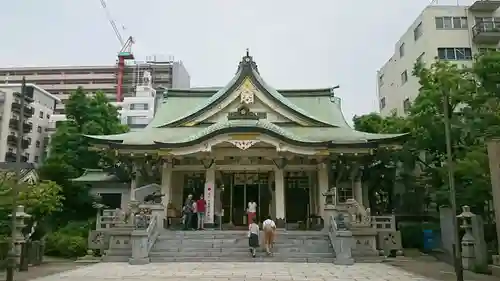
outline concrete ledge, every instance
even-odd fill
[[[496,265],[489,265],[488,267],[491,272],[492,275],[498,277],[500,277],[500,266]]]
[[[129,262],[130,265],[142,265],[149,264],[150,262],[150,258],[148,257],[146,258],[139,258],[141,259],[130,258],[128,262]]]
[[[334,264],[337,265],[354,265],[355,262],[353,258],[346,259],[346,258],[337,258],[334,260]]]

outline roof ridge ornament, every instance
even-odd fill
[[[257,65],[250,54],[249,48],[246,48],[246,53],[241,62],[239,63],[238,70],[237,72],[245,70],[245,68],[249,70],[255,70],[258,74],[259,73]]]

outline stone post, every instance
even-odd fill
[[[132,256],[129,260],[129,264],[134,265],[141,265],[150,263],[149,253],[148,248],[148,234],[146,230],[134,230],[131,234]]]
[[[456,217],[463,221],[462,222],[461,228],[465,230],[465,233],[461,240],[462,252],[462,260],[463,268],[467,270],[472,270],[475,265],[475,250],[474,252],[475,240],[472,234],[472,229],[471,220],[474,214],[470,212],[469,206],[463,206],[462,209],[463,210],[461,214]]]
[[[471,222],[472,234],[475,240],[475,245],[474,249],[475,257],[475,264],[478,269],[486,269],[488,265],[488,258],[487,247],[486,242],[484,236],[484,224],[481,216],[476,215],[472,217]]]
[[[163,195],[162,200],[162,205],[164,206],[164,210],[167,211],[170,203],[172,202],[172,172],[173,174],[172,168],[172,164],[171,162],[167,162],[163,164],[162,168],[161,189],[161,194]]]
[[[323,194],[327,192],[329,187],[329,177],[328,168],[326,163],[322,163],[318,165],[318,177],[317,175],[318,182],[318,186],[319,192],[317,192],[319,209],[319,214],[323,219],[325,221],[325,225],[327,222],[327,218],[325,212],[325,199]]]
[[[25,238],[22,231],[26,225],[25,224],[25,219],[29,218],[32,216],[24,212],[25,209],[23,205],[19,205],[16,209],[16,217],[15,232],[14,239],[15,251],[17,259],[16,263],[20,263],[20,257],[23,245],[25,242]],[[11,215],[8,216],[11,217]]]
[[[276,203],[275,205],[276,209],[275,211],[276,219],[276,223],[278,228],[285,228],[286,221],[285,220],[285,199],[284,172],[282,168],[276,168],[275,171],[275,198],[274,198]]]
[[[135,192],[137,188],[139,176],[140,173],[139,172],[138,163],[137,163],[134,161],[132,165],[131,181],[130,186],[130,199],[131,201],[135,201],[136,200],[136,196]]]
[[[497,239],[497,243],[500,243],[500,139],[490,140],[487,144],[488,157],[489,159],[490,175],[492,187],[492,193],[493,201],[495,216],[496,227]]]

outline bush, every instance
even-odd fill
[[[92,224],[89,222],[70,222],[69,224],[54,232],[53,232],[46,237],[45,254],[51,256],[65,257],[70,258],[84,256],[87,250],[87,237]]]

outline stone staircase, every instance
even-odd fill
[[[327,236],[325,233],[312,231],[278,231],[273,256],[267,256],[261,249],[257,254],[257,258],[252,258],[249,252],[247,235],[247,231],[231,231],[207,230],[205,231],[165,231],[158,238],[150,253],[151,262],[199,262],[208,261],[215,262],[220,261],[247,262],[261,261],[290,262],[333,263],[334,259],[334,253]]]

